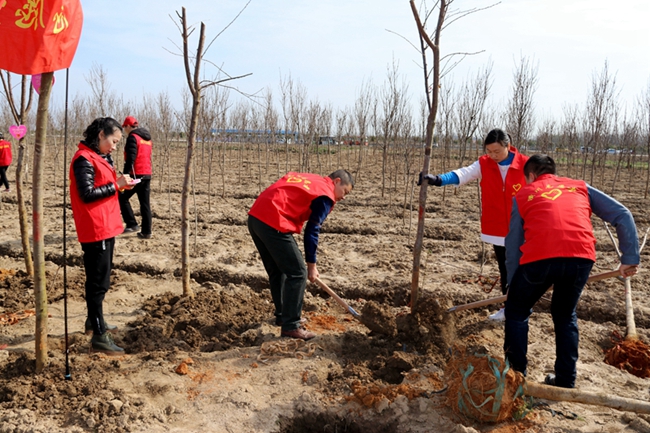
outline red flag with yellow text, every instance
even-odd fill
[[[77,48],[81,32],[83,20],[82,8],[79,0],[0,0],[0,45],[2,53],[0,55],[0,69],[23,75],[31,75],[64,69],[70,66]]]

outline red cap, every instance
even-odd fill
[[[132,116],[127,116],[124,121],[122,125],[122,127],[126,127],[128,126],[133,127],[137,127],[138,126],[138,122],[136,118]]]

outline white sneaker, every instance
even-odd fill
[[[499,311],[489,316],[489,320],[495,321],[498,322],[504,322],[505,320],[505,309],[503,308],[502,307]]]

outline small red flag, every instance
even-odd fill
[[[77,48],[81,32],[83,20],[82,8],[79,0],[0,0],[0,46],[3,52],[0,56],[0,69],[23,75],[31,75],[64,69],[70,66]]]

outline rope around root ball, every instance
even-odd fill
[[[522,399],[524,379],[522,375],[511,369],[509,363],[500,358],[493,357],[488,354],[482,354],[476,353],[469,356],[465,347],[457,345],[452,350],[452,356],[447,365],[445,373],[447,378],[448,386],[447,399],[451,409],[455,412],[481,422],[498,422],[512,418],[514,413],[518,411],[523,403]]]

